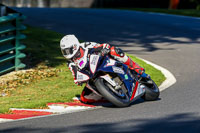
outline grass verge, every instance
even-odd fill
[[[200,10],[190,9],[177,9],[171,10],[173,9],[168,9],[152,8],[121,8],[119,9],[126,10],[131,10],[138,11],[149,12],[162,13],[169,14],[180,15],[187,16],[200,17]]]
[[[52,76],[48,76],[42,77],[39,75],[43,73],[35,73],[38,75],[36,76],[32,73],[28,74],[28,76],[17,77],[22,82],[28,78],[32,78],[31,82],[24,84],[20,84],[9,91],[9,95],[3,96],[0,97],[0,113],[5,113],[11,108],[46,108],[46,103],[53,102],[70,102],[74,96],[78,95],[81,93],[83,86],[77,86],[74,84],[72,74],[66,66],[65,60],[60,51],[59,44],[60,39],[63,37],[63,34],[51,31],[38,28],[28,27],[28,29],[23,32],[27,35],[27,39],[23,41],[27,47],[25,51],[27,55],[26,61],[24,60],[29,67],[35,70],[41,68],[50,69],[54,68],[60,71],[53,71],[57,73]],[[133,56],[130,55],[136,62],[146,69],[146,72],[150,74],[153,79],[159,86],[165,78],[160,71],[147,64]],[[1,94],[1,89],[0,92]]]

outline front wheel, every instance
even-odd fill
[[[145,85],[145,93],[142,97],[144,100],[149,101],[157,100],[160,94],[159,88],[158,87],[154,81],[152,79],[149,84],[148,82],[145,83],[141,83]]]
[[[119,107],[127,107],[130,103],[130,99],[126,93],[123,89],[124,88],[120,89],[117,89],[117,90],[110,85],[107,81],[101,78],[98,78],[95,83],[95,85],[98,90],[102,95],[102,96],[115,105]]]

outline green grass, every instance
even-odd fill
[[[65,60],[60,51],[59,44],[60,39],[63,37],[63,34],[51,31],[38,28],[29,27],[24,33],[29,37],[24,41],[27,47],[25,51],[28,56],[25,62],[29,64],[29,66],[40,66],[41,64],[56,68],[62,70],[58,74],[58,76],[43,79],[39,79],[26,85],[22,85],[11,91],[9,95],[4,97],[0,97],[0,113],[5,113],[11,108],[37,108],[46,107],[46,103],[53,102],[71,102],[73,97],[80,94],[84,86],[77,86],[74,84],[72,74],[66,66]],[[161,73],[161,72],[150,66],[146,64],[140,60],[130,55],[135,61],[146,69],[146,70],[156,82],[159,86],[164,79],[165,81],[165,77]]]
[[[187,16],[200,17],[200,10],[190,9],[174,9],[176,10],[168,9],[152,8],[121,8],[119,9],[128,10],[133,10],[138,11],[149,12],[162,13],[169,14],[180,15]]]
[[[48,62],[48,64],[46,65],[53,67],[58,67],[63,65],[64,62],[65,64],[65,60],[62,55],[60,51],[59,43],[61,38],[63,37],[63,34],[47,30],[45,30],[38,28],[28,27],[28,29],[24,31],[25,32],[23,33],[27,35],[27,39],[23,41],[25,43],[27,47],[25,52],[26,52],[28,56],[26,62],[27,62],[32,66],[30,67],[36,66],[41,63],[45,63]],[[29,57],[30,55],[30,59]]]
[[[82,87],[74,85],[73,78],[70,71],[66,66],[66,61],[62,55],[60,51],[59,42],[63,35],[56,32],[45,30],[38,28],[29,27],[24,33],[27,35],[27,39],[23,41],[27,47],[25,51],[27,55],[26,63],[33,67],[42,65],[46,65],[62,70],[59,72],[57,77],[48,78],[44,79],[38,79],[34,82],[27,85],[23,85],[12,91],[9,96],[0,97],[0,112],[2,113],[6,112],[11,108],[36,108],[45,107],[47,102],[61,102],[72,101],[72,97],[73,97],[81,93]]]
[[[26,86],[16,88],[18,89],[11,92],[13,93],[9,96],[3,97],[0,98],[0,107],[1,105],[0,112],[2,113],[8,111],[9,108],[36,108],[45,107],[46,103],[53,102],[61,102],[72,101],[72,98],[77,95],[81,93],[82,87],[78,86],[76,86],[73,82],[73,78],[71,77],[71,73],[68,71],[64,71],[60,73],[58,77],[49,78],[41,80],[37,82],[32,83]]]

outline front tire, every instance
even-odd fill
[[[152,80],[151,79],[151,83],[142,83],[146,86],[145,89],[145,94],[141,97],[145,100],[148,101],[152,101],[157,100],[160,94],[159,88],[158,87],[154,81]]]
[[[105,81],[105,80],[101,78],[97,78],[96,82],[95,80],[95,85],[97,89],[102,95],[105,98],[112,103],[118,107],[125,107],[129,106],[130,102],[130,98],[126,95],[125,94],[124,98],[122,98],[116,95],[112,90],[109,85],[105,85],[108,83],[104,83],[108,81]]]

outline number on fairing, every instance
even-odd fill
[[[85,74],[78,71],[77,72],[77,80],[80,82],[89,80],[89,79],[88,75]]]
[[[99,61],[99,56],[97,55],[91,55],[90,58],[90,69],[93,74],[95,73],[97,67],[98,59]]]

